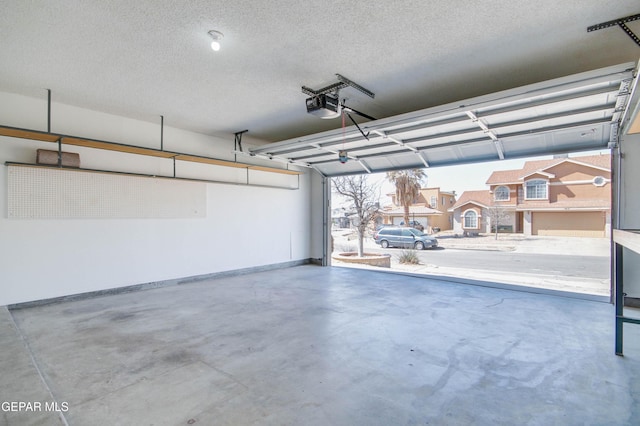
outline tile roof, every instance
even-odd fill
[[[571,161],[609,170],[611,158],[608,153],[603,155],[595,155],[575,157],[556,158],[552,159],[527,161],[521,169],[494,171],[490,176],[486,182],[487,185],[493,185],[503,183],[511,183],[522,182],[522,177],[529,175],[537,171],[542,171],[565,161]]]
[[[426,215],[441,215],[442,213],[441,211],[424,206],[411,205],[409,211],[411,215],[415,214]],[[381,213],[385,215],[404,215],[404,207],[397,207],[392,209],[382,211]]]
[[[475,190],[473,191],[467,191],[463,192],[459,198],[450,210],[456,209],[470,202],[474,202],[483,206],[490,206],[492,202],[492,196],[489,190]]]

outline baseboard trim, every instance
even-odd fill
[[[631,297],[625,296],[624,301],[624,306],[635,308],[640,308],[640,298]]]
[[[315,259],[310,258],[299,260],[251,267],[186,277],[145,283],[113,288],[44,299],[18,303],[7,305],[8,310],[15,310],[60,303],[118,294],[135,292],[164,287],[187,284],[207,280],[249,274],[310,264],[315,264]]]

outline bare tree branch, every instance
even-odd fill
[[[358,235],[358,256],[363,256],[364,252],[364,236],[368,225],[378,215],[379,207],[379,184],[370,183],[366,175],[355,175],[351,176],[337,177],[332,179],[333,187],[337,193],[349,199],[352,203],[357,216],[357,222],[356,227]]]

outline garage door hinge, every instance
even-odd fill
[[[609,149],[613,149],[617,148],[618,144],[618,131],[619,123],[615,122],[617,123],[612,123],[610,130],[610,138],[607,147]]]

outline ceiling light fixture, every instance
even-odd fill
[[[220,42],[224,37],[223,33],[220,32],[215,30],[212,30],[208,32],[208,33],[212,39],[211,46],[212,50],[217,52],[218,51],[219,51],[221,46]]]

